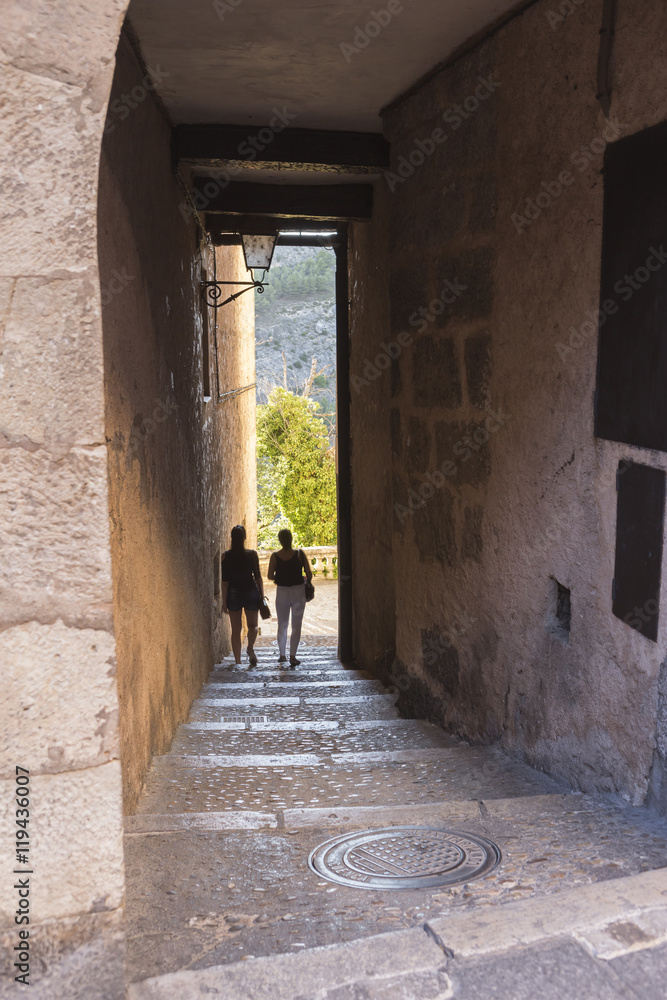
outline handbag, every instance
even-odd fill
[[[315,595],[314,585],[306,579],[304,583],[306,602],[312,601]],[[302,564],[305,570],[306,564],[306,558],[305,554],[301,548],[299,551]]]
[[[263,620],[267,619],[271,617],[270,606],[269,608],[268,598],[264,597],[260,605],[259,609],[260,615]]]

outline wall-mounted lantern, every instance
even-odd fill
[[[244,282],[232,281],[207,281],[202,283],[207,304],[215,308],[219,308],[233,301],[245,292],[255,288],[261,295],[266,284],[265,276],[270,267],[277,239],[277,233],[263,235],[252,235],[242,234],[241,239],[246,267],[252,273],[252,280]],[[219,301],[223,293],[224,285],[244,285],[242,289],[228,297],[223,301]],[[262,271],[261,280],[255,277],[255,271]]]

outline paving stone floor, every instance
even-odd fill
[[[667,866],[667,822],[609,800],[576,794],[493,747],[471,747],[429,723],[400,719],[392,700],[368,674],[340,667],[332,640],[304,641],[299,672],[279,671],[272,639],[267,637],[256,669],[240,672],[227,662],[216,667],[167,755],[155,759],[137,814],[126,821],[126,853],[129,978],[135,983],[185,970],[207,970],[287,954],[430,926],[430,922],[474,912],[511,912],[517,902],[551,896],[558,904],[558,893],[639,875]],[[498,997],[502,1000],[621,997],[629,976],[650,985],[626,996],[651,999],[657,969],[667,972],[667,958],[659,947],[640,952],[647,961],[628,955],[606,962],[593,961],[577,942],[556,941],[544,948],[472,963],[441,952],[444,967],[398,977],[385,999]],[[391,890],[332,884],[308,868],[309,853],[340,833],[411,824],[463,831],[493,840],[503,854],[500,865],[481,879],[447,888]],[[316,1000],[384,1000],[385,995],[366,986],[328,992],[325,983]],[[163,997],[149,984],[137,997]],[[492,976],[490,962],[496,969],[494,992],[483,985]]]

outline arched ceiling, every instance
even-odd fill
[[[306,129],[340,129],[361,132],[381,132],[380,110],[470,39],[518,6],[515,0],[378,0],[376,4],[355,0],[131,0],[128,17],[148,68],[161,70],[157,90],[174,124],[189,123],[265,124],[277,108],[288,110],[291,127]]]

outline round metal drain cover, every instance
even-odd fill
[[[501,853],[498,847],[490,841],[475,835],[424,827],[394,827],[344,835],[332,839],[319,846],[309,855],[309,867],[319,875],[333,882],[350,886],[399,890],[437,887],[466,882],[483,876],[495,868],[501,859]]]

